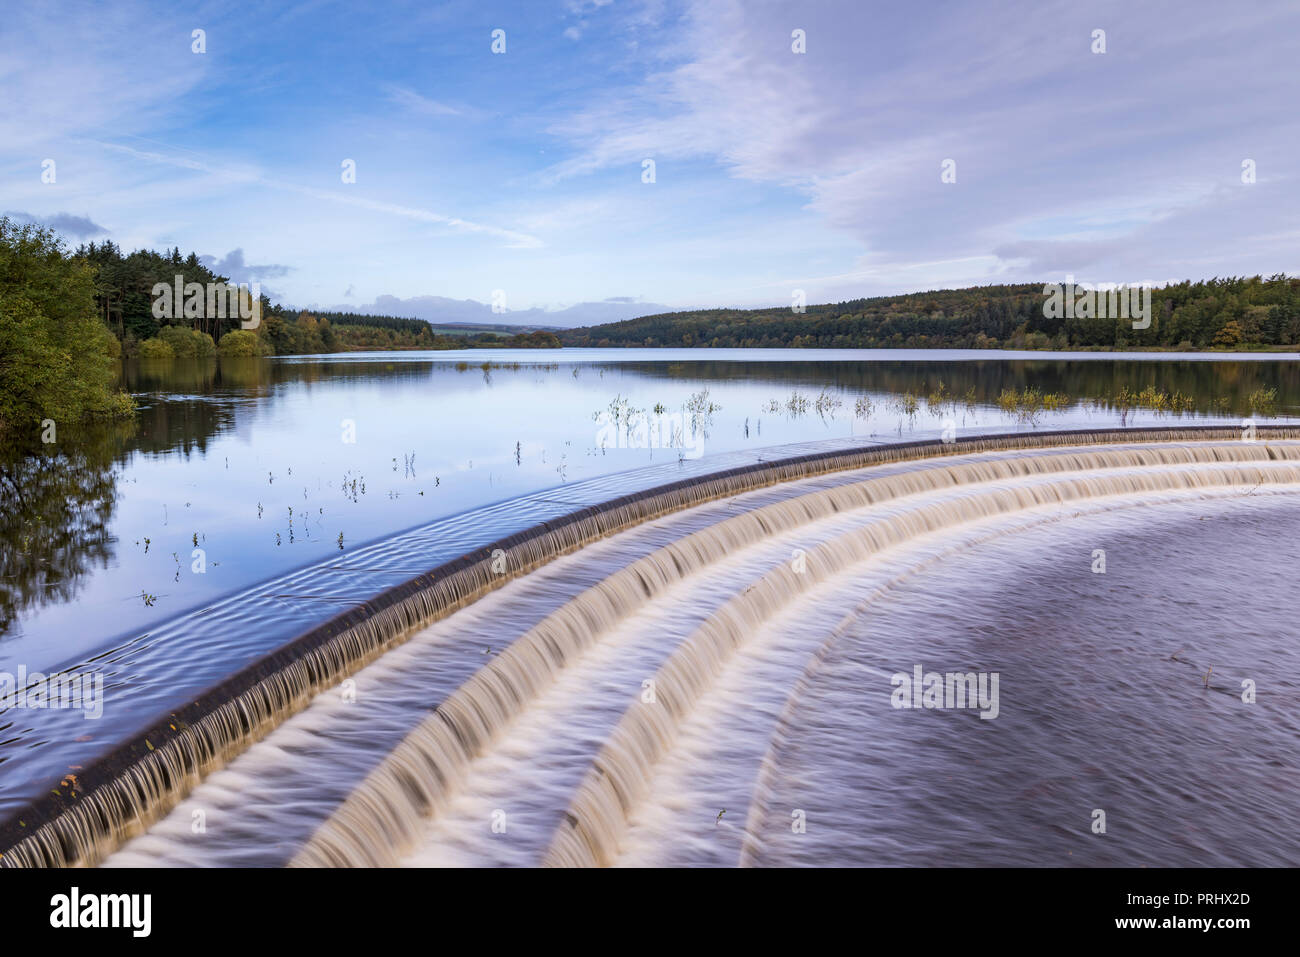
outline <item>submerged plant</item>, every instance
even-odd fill
[[[711,401],[708,388],[692,394],[685,404],[685,409],[693,416],[710,416],[721,410],[721,406]]]
[[[843,400],[839,395],[830,391],[828,387],[823,388],[814,402],[814,407],[821,418],[834,417],[834,413],[842,406]]]
[[[1068,395],[1063,393],[1042,393],[1035,387],[1027,387],[1022,391],[1018,391],[1014,388],[1002,390],[995,402],[1000,410],[1007,414],[1013,414],[1021,421],[1032,425],[1036,423],[1044,411],[1059,412],[1068,409],[1074,400]]]
[[[938,415],[942,414],[944,407],[953,402],[953,397],[948,393],[942,380],[939,380],[937,388],[928,395],[926,399],[928,411],[933,415]]]
[[[689,414],[692,433],[698,433],[707,438],[709,428],[712,424],[714,414],[723,408],[711,400],[708,388],[692,394],[684,405],[685,411]]]
[[[1179,414],[1195,411],[1195,396],[1177,391],[1170,394],[1152,385],[1148,385],[1138,392],[1125,386],[1108,399],[1100,400],[1094,404],[1100,406],[1108,406],[1120,412],[1122,421],[1126,420],[1128,412],[1137,409],[1147,409],[1158,414],[1172,413]],[[1216,401],[1215,406],[1225,413],[1230,409],[1231,403],[1225,399]]]
[[[1276,414],[1276,403],[1277,391],[1275,387],[1267,389],[1257,389],[1248,396],[1248,403],[1252,412],[1267,416],[1272,416]]]
[[[893,399],[891,407],[896,411],[910,419],[915,417],[919,409],[919,399],[909,391]]]

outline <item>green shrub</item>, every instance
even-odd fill
[[[157,339],[169,346],[174,356],[178,358],[193,358],[196,353],[196,347],[193,330],[184,327],[174,326],[164,326],[159,333]]]
[[[140,357],[146,359],[171,359],[175,357],[175,353],[171,344],[162,338],[151,338],[140,343],[139,350]]]
[[[218,354],[224,357],[251,357],[267,355],[270,351],[270,347],[252,331],[240,329],[229,332],[222,336],[217,346]]]
[[[208,358],[214,356],[217,350],[215,344],[211,335],[194,330],[191,331],[195,353],[198,358]]]

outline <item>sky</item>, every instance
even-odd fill
[[[366,304],[471,300],[515,311],[597,303],[635,309],[788,305],[799,289],[810,303],[999,282],[1152,282],[1300,271],[1300,4],[1288,2],[836,2],[737,0],[554,0],[391,3],[120,3],[10,5],[0,26],[0,213],[54,224],[71,243],[109,238],[124,248],[196,250],[237,281],[256,281],[285,305],[365,309]]]

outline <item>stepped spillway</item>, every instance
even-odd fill
[[[762,863],[774,794],[781,793],[783,735],[803,734],[799,704],[839,637],[896,591],[961,557],[1053,523],[1103,523],[1115,517],[1288,503],[1300,489],[1300,433],[1261,430],[1261,442],[1245,442],[1229,430],[1179,430],[1164,433],[1046,434],[873,448],[755,465],[627,496],[504,539],[391,589],[383,599],[297,639],[250,670],[230,677],[153,732],[146,750],[129,741],[82,778],[83,793],[35,804],[21,826],[3,825],[4,863],[393,865],[429,863],[595,865],[646,862]],[[728,802],[702,835],[681,844],[683,815],[697,823],[702,810],[683,798],[710,778]],[[660,852],[675,841],[685,848],[677,858]]]

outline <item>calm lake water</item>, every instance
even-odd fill
[[[159,623],[270,578],[433,520],[526,493],[655,464],[697,469],[715,458],[818,440],[899,441],[941,434],[1144,424],[1178,421],[1238,421],[1252,413],[1251,394],[1272,389],[1277,393],[1259,421],[1282,421],[1300,410],[1300,367],[1293,356],[1034,354],[935,351],[673,350],[474,350],[461,352],[356,354],[257,360],[125,363],[121,381],[138,399],[141,412],[133,425],[62,434],[43,452],[4,463],[3,576],[0,580],[0,671],[48,669],[147,632]],[[1113,396],[1149,388],[1186,397],[1191,408],[1179,413],[1113,407]],[[1059,410],[1024,413],[998,407],[1002,391],[1028,389],[1067,396]]]

